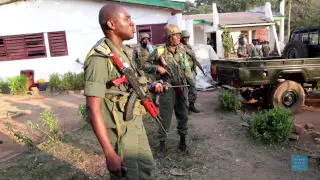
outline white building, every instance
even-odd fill
[[[0,33],[0,77],[4,78],[19,75],[21,70],[29,69],[34,71],[35,81],[42,79],[48,80],[51,73],[79,72],[83,69],[75,61],[78,57],[82,63],[86,55],[90,49],[103,35],[98,22],[98,13],[101,7],[108,3],[119,3],[129,11],[136,25],[137,33],[135,38],[125,43],[130,44],[137,44],[137,37],[139,32],[148,32],[152,37],[153,44],[163,43],[162,32],[164,25],[168,22],[181,22],[181,11],[184,9],[186,0],[168,0],[164,1],[156,0],[97,0],[25,0],[21,1],[7,0],[0,0],[0,20],[1,24]]]
[[[283,47],[283,43],[278,43],[284,41],[284,0],[282,0],[281,4],[281,13],[274,13],[272,12],[270,3],[267,2],[264,6],[256,8],[246,12],[238,12],[222,13],[218,13],[217,8],[215,2],[213,5],[213,13],[209,14],[185,15],[182,17],[181,28],[189,31],[191,36],[190,41],[191,44],[207,44],[207,38],[213,39],[214,43],[214,49],[219,57],[223,59],[224,55],[222,44],[222,40],[221,35],[225,26],[232,36],[235,45],[234,49],[237,50],[237,44],[238,38],[240,34],[246,34],[250,44],[253,39],[258,39],[261,41],[269,41],[271,49],[271,53],[274,49],[276,43],[276,50],[280,55],[280,52]],[[279,38],[275,26],[276,22],[280,27]]]

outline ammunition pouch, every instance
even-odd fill
[[[127,113],[131,113],[134,115],[144,115],[147,113],[146,110],[139,99],[138,98],[135,102],[130,102],[129,99],[130,95],[131,97],[131,93],[125,93],[120,91],[118,91],[122,93],[120,94],[106,93],[105,97],[107,98],[112,102],[113,102],[116,107],[116,109],[117,111],[125,114]],[[131,119],[126,119],[124,114],[124,121],[129,120]],[[131,103],[132,104],[129,104],[127,103]]]

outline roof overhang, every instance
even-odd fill
[[[181,11],[185,9],[185,2],[181,1],[172,1],[168,0],[164,1],[158,0],[111,0],[113,1],[129,3],[136,4],[151,6],[153,6],[167,8]]]
[[[213,25],[213,23],[208,21],[202,20],[193,20],[193,24],[195,25],[199,24],[203,24],[211,26]]]
[[[230,28],[237,28],[246,27],[250,27],[265,26],[269,26],[275,24],[274,22],[266,22],[268,23],[263,23],[247,24],[233,24],[235,25],[229,24],[230,25],[219,24],[219,28],[225,28],[223,27]]]
[[[23,1],[21,0],[0,0],[0,6],[3,5],[13,3],[19,1]]]

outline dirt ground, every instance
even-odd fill
[[[247,115],[242,112],[236,113],[225,113],[219,109],[217,97],[218,90],[210,92],[199,92],[196,106],[203,112],[199,114],[193,114],[189,116],[189,128],[188,143],[190,150],[188,154],[179,153],[178,149],[179,137],[176,132],[176,120],[173,121],[167,144],[167,156],[163,161],[156,160],[155,179],[164,180],[182,180],[186,179],[203,180],[211,179],[218,180],[272,180],[276,179],[287,180],[316,180],[320,178],[319,158],[320,150],[318,144],[308,141],[294,141],[282,146],[267,146],[254,142],[247,127],[243,127],[242,124]],[[39,144],[37,148],[5,161],[9,154],[0,156],[0,179],[104,179],[107,173],[101,149],[93,133],[86,128],[82,128],[69,134],[64,138],[63,142]],[[22,110],[29,114],[9,120],[24,129],[23,122],[29,119],[37,119],[42,108],[50,108],[59,115],[59,119],[67,123],[68,130],[74,129],[80,126],[80,117],[75,115],[78,105],[84,102],[82,95],[61,95],[50,98],[45,98],[41,100],[18,101],[10,105],[10,101],[2,96],[2,103],[7,104],[7,107],[13,107],[13,110]],[[307,172],[291,172],[291,154],[310,154]],[[151,148],[155,154],[158,143],[156,136],[157,125],[153,120],[146,118],[145,123]],[[309,119],[320,115],[320,111],[316,109],[311,110],[305,109],[294,120]],[[4,138],[4,143],[0,145],[1,153],[10,141],[6,130],[1,124],[6,120],[2,119],[0,126],[0,139]],[[249,105],[249,114],[258,108],[254,105]],[[8,147],[7,151],[22,147],[12,143],[12,147]],[[5,107],[1,104],[1,108]]]

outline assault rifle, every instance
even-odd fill
[[[172,69],[168,65],[163,57],[164,56],[161,56],[159,57],[161,62],[164,67],[165,68],[169,70],[169,75],[163,77],[162,79],[164,79],[164,81],[172,81],[172,77],[171,77],[173,73]],[[184,90],[181,88],[184,86],[179,86],[181,87],[176,87],[176,89],[183,99],[187,108],[189,107],[188,103],[185,96],[184,95]],[[174,84],[175,86],[175,82],[171,82]],[[185,86],[189,86],[191,85],[187,85]]]
[[[194,57],[194,55],[190,53],[189,49],[185,46],[186,53],[191,57],[196,65],[197,66],[198,66],[200,70],[201,70],[204,75],[205,77],[206,75],[205,73],[204,70],[199,62],[200,61],[196,61],[198,60]],[[196,72],[196,69],[195,70]]]
[[[133,93],[130,96],[125,108],[129,107],[127,106],[132,106],[132,108],[130,109],[133,109],[135,103],[137,99],[140,99],[143,105],[149,114],[155,119],[158,124],[160,128],[166,135],[167,137],[167,133],[161,122],[161,118],[159,115],[159,111],[156,107],[154,103],[150,99],[146,93],[141,86],[138,79],[135,75],[134,71],[131,69],[125,67],[118,56],[114,53],[110,53],[109,56],[112,60],[117,68],[118,68],[122,75],[121,77],[112,81],[112,83],[116,86],[118,86],[122,83],[129,83],[133,89]],[[131,111],[126,111],[124,115],[124,120],[129,120],[133,118],[133,111],[131,110]]]

